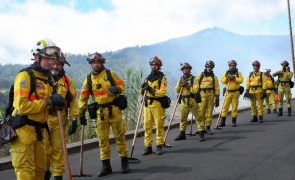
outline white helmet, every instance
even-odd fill
[[[60,48],[56,46],[56,45],[52,40],[48,39],[42,39],[37,42],[35,46],[31,51],[33,55],[38,55],[46,57],[55,58],[56,60],[56,58],[61,56],[61,52]]]

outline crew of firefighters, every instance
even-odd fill
[[[102,162],[102,167],[97,176],[101,177],[113,173],[110,161],[111,153],[109,134],[111,127],[117,147],[117,151],[121,159],[121,174],[129,173],[128,149],[125,137],[126,130],[121,111],[127,106],[124,94],[125,89],[124,80],[115,73],[104,66],[106,60],[101,54],[96,52],[88,56],[87,60],[92,70],[85,79],[78,101],[74,84],[71,79],[64,71],[64,65],[70,65],[59,47],[49,39],[44,39],[37,42],[32,51],[34,63],[25,70],[20,71],[17,75],[14,82],[13,117],[18,117],[25,122],[15,129],[17,138],[10,143],[11,156],[17,179],[23,180],[50,179],[51,175],[56,180],[61,180],[65,170],[65,164],[61,139],[61,134],[59,126],[59,118],[61,118],[63,128],[68,127],[68,136],[76,132],[78,120],[82,126],[87,125],[87,115],[96,122],[96,133],[99,142],[100,158]],[[260,71],[261,63],[256,60],[252,63],[253,71],[247,76],[246,87],[241,86],[244,79],[237,67],[238,63],[234,60],[228,61],[228,69],[222,76],[220,80],[224,87],[222,91],[220,90],[218,77],[214,73],[215,63],[209,59],[205,64],[204,71],[195,76],[190,72],[193,68],[188,62],[182,62],[180,69],[183,74],[178,81],[175,88],[179,96],[180,110],[179,134],[174,140],[185,140],[187,123],[189,112],[195,117],[196,129],[200,142],[205,141],[205,135],[214,135],[211,130],[213,109],[220,106],[217,128],[226,126],[226,118],[231,105],[232,127],[237,127],[239,98],[244,93],[244,98],[251,101],[252,122],[264,123],[264,102],[265,100],[267,113],[275,113],[279,116],[283,116],[283,101],[285,96],[288,116],[291,116],[291,89],[294,84],[291,80],[293,76],[287,61],[281,63],[282,69],[273,73],[268,69],[264,72]],[[153,129],[154,123],[156,130],[156,155],[163,155],[164,139],[164,124],[166,115],[165,109],[169,107],[170,101],[166,95],[168,86],[167,77],[161,70],[163,63],[159,56],[150,58],[149,64],[152,72],[144,79],[140,89],[144,102],[144,151],[142,155],[153,154]],[[36,87],[32,93],[31,87],[32,83]],[[224,101],[220,102],[221,92]],[[56,113],[61,111],[61,117]],[[277,81],[273,78],[277,76]],[[91,103],[87,101],[91,98]]]

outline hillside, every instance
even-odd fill
[[[106,66],[116,71],[121,75],[127,67],[132,67],[137,68],[142,67],[146,68],[146,73],[150,72],[148,64],[149,57],[157,55],[161,57],[163,61],[163,71],[168,75],[168,80],[171,84],[175,84],[176,80],[180,75],[179,66],[180,62],[186,61],[192,64],[194,74],[203,71],[205,62],[210,59],[216,62],[215,72],[219,77],[227,68],[227,61],[231,59],[236,59],[238,63],[238,67],[246,77],[248,73],[252,70],[251,63],[254,60],[260,60],[262,64],[262,70],[269,68],[276,70],[280,68],[279,63],[283,60],[290,58],[289,36],[247,36],[236,34],[216,27],[214,28],[208,28],[188,36],[171,39],[167,41],[145,46],[128,47],[114,52],[105,52],[104,55],[107,59]],[[77,88],[81,88],[83,79],[90,71],[90,67],[86,60],[86,55],[82,55],[68,54],[67,60],[73,65],[70,68],[66,67],[67,72],[75,81]],[[0,65],[0,88],[8,88],[14,78],[14,76],[23,65],[9,65]]]

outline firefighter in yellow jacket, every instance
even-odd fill
[[[237,63],[235,60],[231,60],[229,61],[228,62],[229,70],[224,73],[221,79],[222,84],[226,85],[225,86],[224,97],[224,101],[223,106],[221,112],[221,120],[219,125],[220,127],[225,126],[226,117],[228,113],[228,110],[231,104],[232,110],[231,114],[232,118],[232,126],[236,128],[236,123],[238,111],[239,97],[240,97],[241,85],[243,81],[243,77],[241,73],[241,72],[238,71],[237,67]]]
[[[189,113],[191,111],[196,118],[198,115],[198,105],[196,101],[194,91],[193,93],[193,88],[195,80],[195,75],[194,77],[191,73],[192,66],[188,63],[184,63],[182,64],[181,65],[181,71],[183,72],[183,76],[181,78],[178,82],[175,88],[180,97],[180,124],[179,126],[180,130],[180,134],[174,139],[177,141],[186,139],[185,131],[187,126],[187,121]]]
[[[266,91],[267,97],[265,99],[266,106],[267,110],[267,114],[270,114],[271,112],[270,108],[270,104],[272,105],[272,109],[275,114],[277,113],[275,97],[275,94],[279,93],[277,91],[277,89],[276,84],[274,79],[271,75],[270,73],[271,71],[270,69],[266,69],[265,74],[264,72],[265,78],[265,86],[267,90]]]
[[[66,60],[64,54],[62,53],[60,58],[57,59],[54,63],[51,71],[51,75],[54,80],[53,91],[61,95],[65,98],[65,110],[61,112],[63,122],[64,130],[68,122],[68,113],[69,115],[69,119],[71,120],[71,124],[68,133],[70,135],[74,134],[77,128],[78,110],[78,102],[76,96],[76,91],[73,83],[71,79],[65,73],[64,68],[64,64],[70,65]],[[51,150],[50,157],[52,173],[55,179],[56,180],[61,180],[64,173],[64,168],[65,166],[64,161],[62,144],[58,118],[55,111],[50,111],[48,117],[49,135]]]
[[[266,98],[267,94],[266,95],[265,78],[263,72],[260,72],[260,62],[256,60],[252,64],[253,68],[253,72],[251,72],[246,82],[246,91],[244,95],[244,97],[249,98],[251,102],[251,106],[252,114],[253,118],[252,118],[251,122],[258,122],[258,120],[257,116],[259,116],[259,123],[263,123],[264,110],[263,109],[263,99]]]
[[[220,106],[219,105],[219,100],[220,90],[218,80],[218,78],[214,75],[213,70],[214,66],[215,68],[215,64],[212,60],[208,60],[205,65],[205,70],[196,77],[196,84],[195,93],[200,93],[202,102],[199,104],[200,111],[197,122],[197,127],[199,132],[200,140],[201,141],[205,141],[204,136],[205,132],[210,135],[212,135],[213,134],[210,129],[212,122],[212,117],[214,105],[216,107]]]
[[[12,164],[15,169],[16,176],[18,180],[44,180],[47,162],[46,162],[49,146],[47,119],[48,115],[48,107],[61,110],[64,106],[64,101],[63,97],[57,94],[52,95],[52,87],[49,83],[49,75],[52,63],[55,61],[60,54],[60,50],[50,39],[45,39],[37,42],[37,49],[32,50],[36,61],[29,67],[23,70],[17,74],[14,83],[14,96],[13,105],[14,109],[11,120],[12,126],[16,129],[17,139],[11,142],[10,147],[11,156],[12,160]]]
[[[155,56],[156,57],[151,58],[149,62],[152,71],[151,72],[142,85],[142,95],[146,91],[145,103],[144,112],[144,128],[145,132],[144,141],[145,149],[143,155],[153,154],[152,147],[153,144],[152,139],[153,123],[155,123],[156,129],[156,154],[159,155],[163,154],[163,150],[164,138],[164,128],[165,114],[165,110],[162,106],[160,102],[165,103],[163,97],[165,97],[167,89],[167,80],[164,74],[160,70],[162,65],[162,61],[159,57]]]
[[[294,82],[291,81],[291,80],[293,76],[293,72],[290,71],[289,63],[287,61],[283,61],[282,63],[281,61],[282,70],[278,71],[273,74],[274,77],[278,76],[278,85],[279,103],[279,111],[278,116],[282,116],[283,114],[283,100],[285,95],[288,109],[288,116],[291,116],[291,100],[292,96],[291,91],[291,87],[294,86]]]
[[[111,152],[110,147],[109,131],[111,126],[117,146],[117,150],[121,159],[121,173],[129,173],[128,154],[128,150],[125,137],[125,125],[122,119],[122,114],[121,107],[125,105],[118,99],[119,95],[125,91],[124,83],[122,79],[117,76],[116,73],[104,67],[105,59],[101,54],[96,52],[97,53],[90,54],[87,60],[92,68],[92,73],[90,73],[84,81],[82,89],[80,96],[79,105],[80,111],[79,109],[80,122],[82,126],[86,125],[85,110],[88,108],[89,115],[91,119],[96,119],[97,128],[96,129],[96,133],[98,137],[100,150],[100,158],[102,162],[102,166],[101,170],[98,175],[98,177],[105,176],[112,173],[110,161]],[[93,100],[92,104],[88,105],[88,100],[91,94]]]

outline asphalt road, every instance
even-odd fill
[[[84,173],[93,175],[93,177],[87,178],[72,178],[75,179],[104,179],[137,180],[179,180],[183,179],[190,180],[280,180],[295,180],[295,116],[294,109],[291,117],[286,116],[278,117],[275,114],[265,115],[265,123],[261,124],[255,123],[250,123],[251,117],[250,111],[245,111],[239,114],[237,122],[237,127],[231,127],[231,119],[229,116],[226,122],[227,126],[221,130],[214,130],[214,135],[206,135],[206,142],[198,142],[198,136],[187,136],[186,140],[177,142],[173,140],[179,131],[177,128],[170,131],[167,143],[171,144],[172,148],[166,149],[164,154],[159,156],[155,154],[144,156],[141,155],[144,149],[142,136],[137,139],[133,157],[139,158],[142,162],[138,164],[130,164],[131,173],[127,174],[120,174],[120,160],[116,151],[116,146],[112,144],[112,155],[111,162],[113,170],[113,174],[102,178],[97,178],[96,176],[101,167],[101,163],[99,159],[99,148],[86,151],[84,154]],[[72,154],[70,158],[72,174],[77,174],[79,171],[79,154]],[[9,180],[15,178],[13,169],[0,172],[1,179]],[[190,126],[187,126],[187,134],[190,130]],[[131,141],[128,141],[129,147],[131,147]],[[295,101],[293,101],[293,107],[295,107]],[[215,126],[216,118],[213,122]],[[63,179],[67,179],[65,174]],[[192,131],[195,132],[195,126]],[[284,112],[285,116],[288,113]]]

